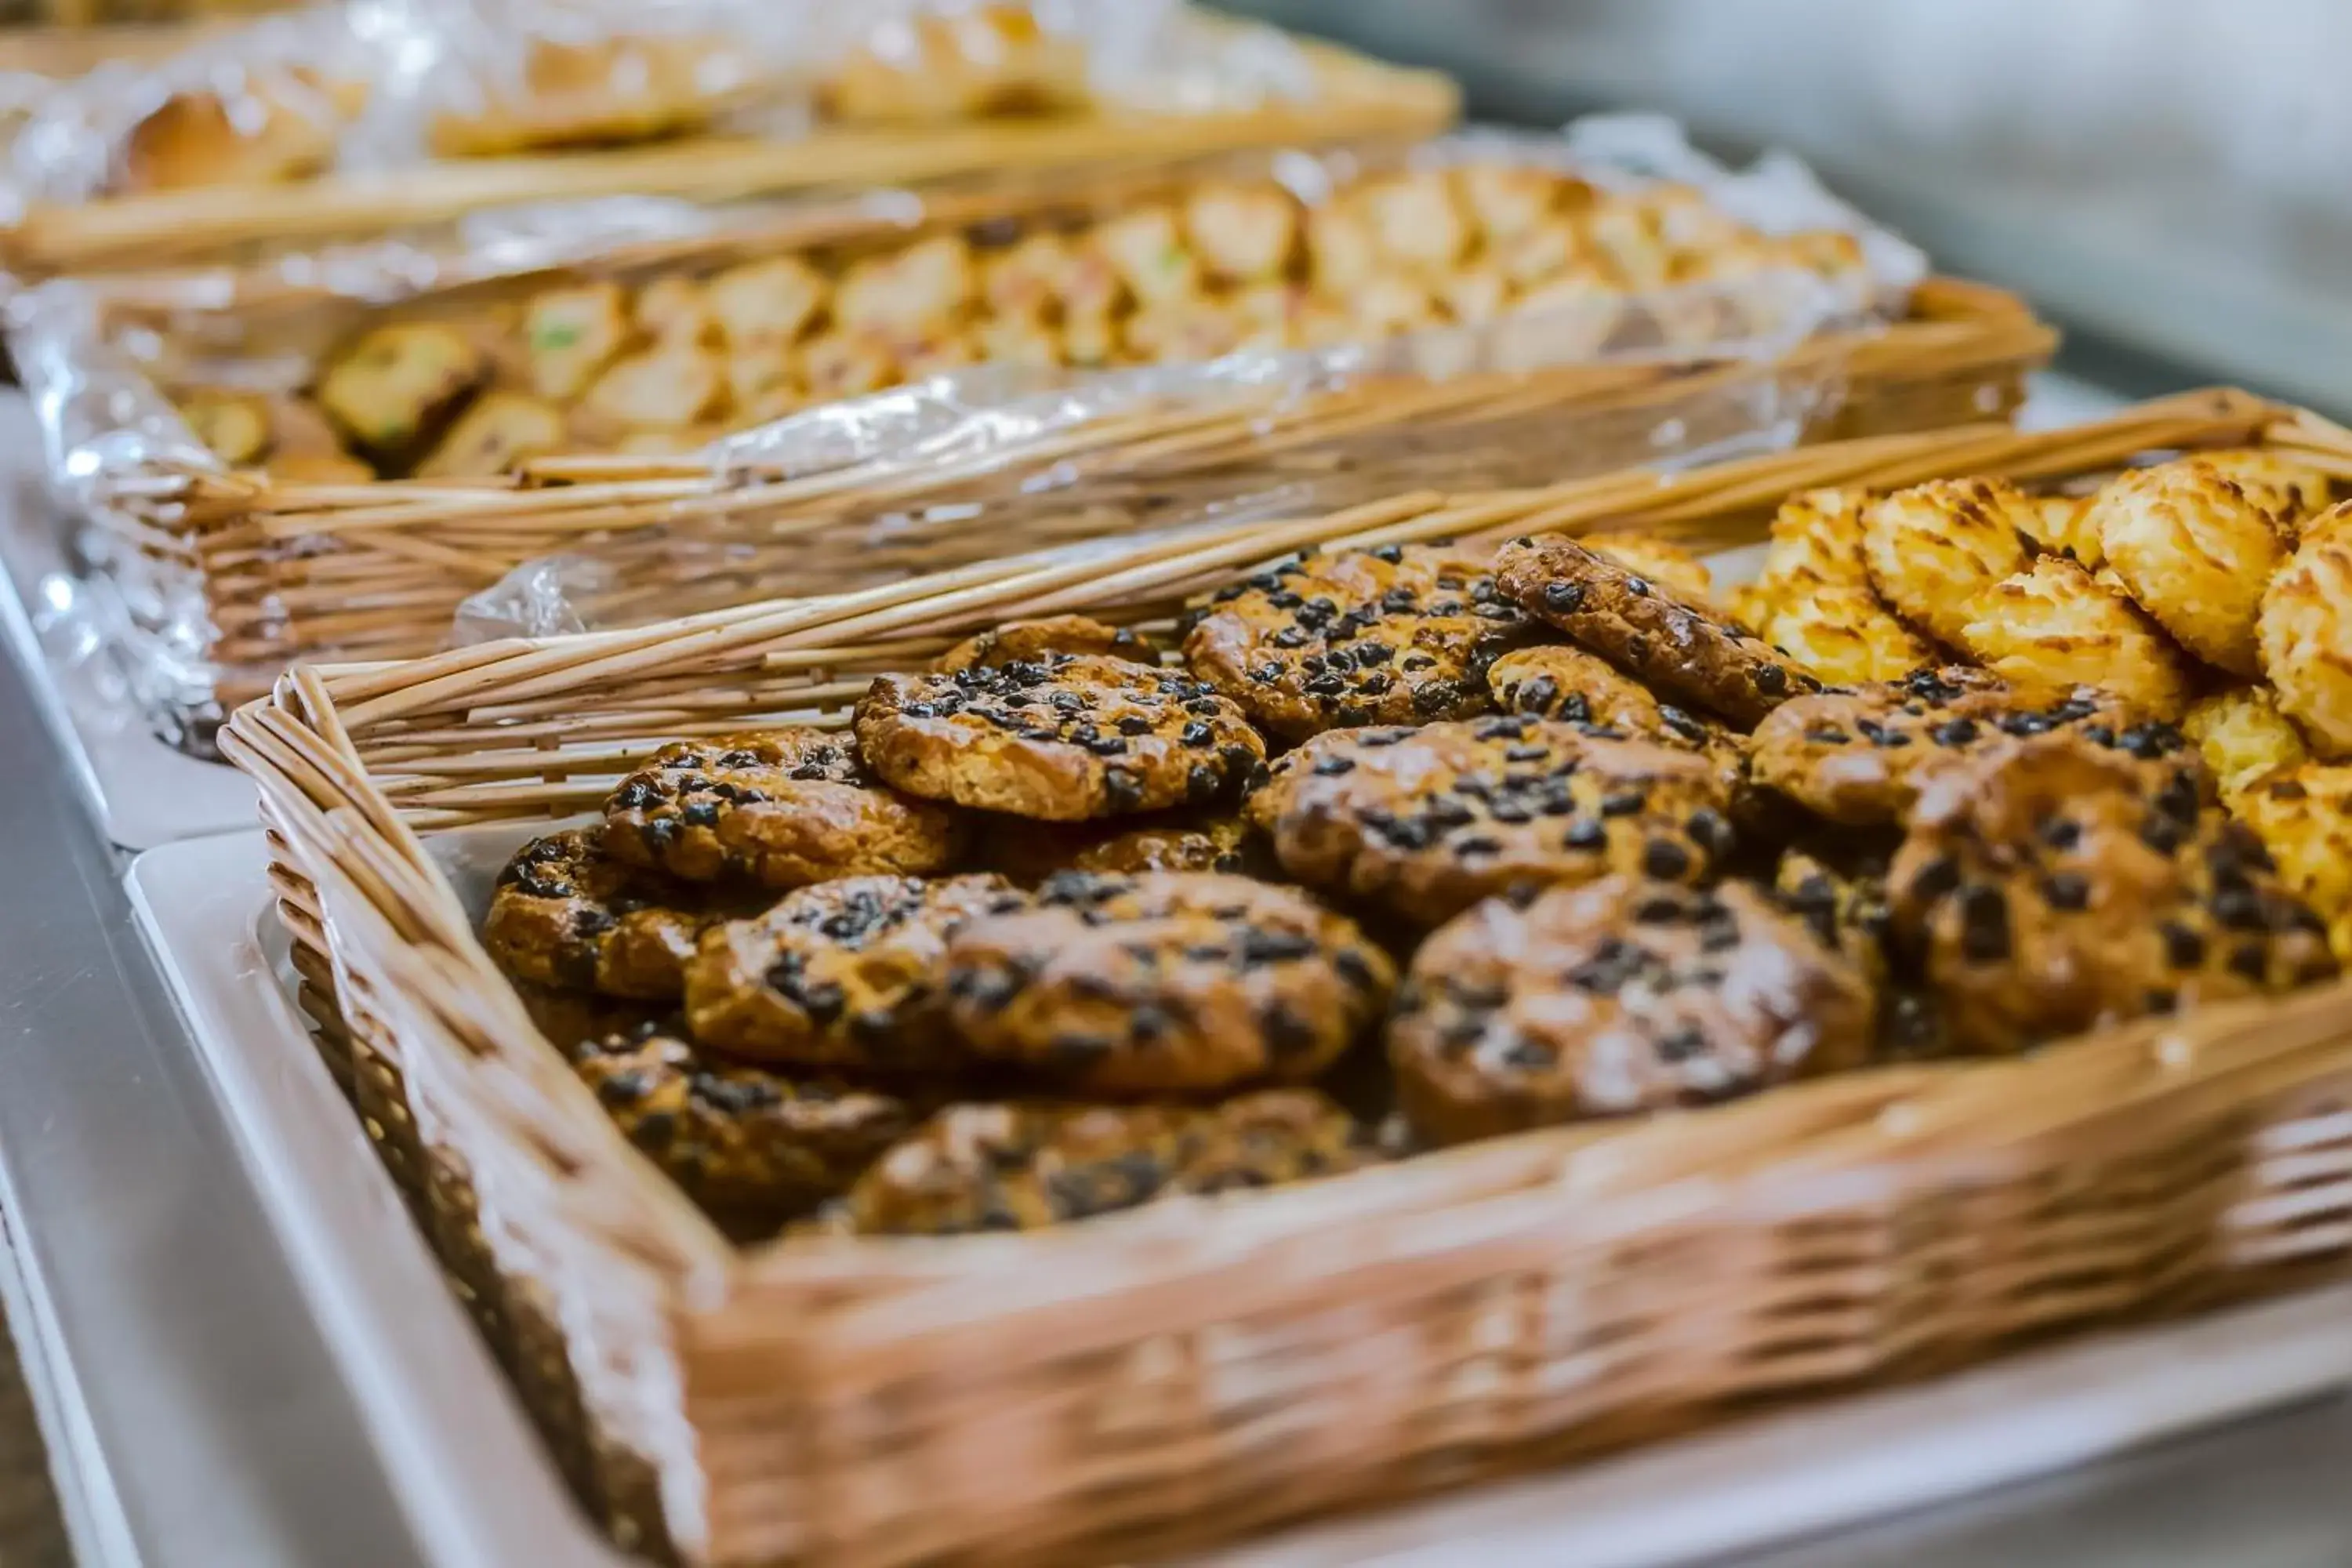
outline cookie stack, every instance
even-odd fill
[[[1858,300],[1868,297],[1868,270],[1854,237],[1837,230],[1769,237],[1719,211],[1697,190],[1675,184],[1612,194],[1553,170],[1493,159],[1360,178],[1311,206],[1276,181],[1202,180],[1092,223],[942,233],[836,253],[772,255],[703,272],[671,271],[633,286],[606,278],[566,280],[518,301],[370,323],[327,355],[303,390],[285,396],[192,383],[174,394],[188,424],[223,461],[313,480],[499,475],[525,458],[564,450],[688,452],[729,431],[982,362],[1083,368],[1210,361],[1234,353],[1326,347],[1520,315],[1513,342],[1535,363],[1582,360],[1620,332],[1697,345],[1768,328],[1790,296],[1771,276],[1827,278]],[[1625,326],[1636,298],[1650,300],[1654,319]]]
[[[2116,1021],[2306,984],[2336,972],[2310,875],[2273,858],[2185,733],[2164,720],[2141,664],[2105,681],[1962,663],[1944,637],[2001,614],[2003,577],[1927,627],[1878,588],[1880,526],[1906,541],[1948,507],[1943,564],[1990,552],[1987,508],[2039,505],[1972,482],[1887,499],[1809,496],[1784,511],[1765,585],[1742,602],[1826,668],[1710,607],[1705,566],[1660,541],[1523,537],[1497,546],[1390,546],[1294,558],[1223,591],[1186,616],[1178,663],[1129,633],[1077,616],[1015,624],[971,639],[924,673],[877,679],[845,735],[794,729],[668,746],[612,793],[600,823],[529,845],[506,870],[484,934],[629,1136],[717,1215],[755,1232],[805,1215],[835,1229],[935,1233],[1046,1225],[1157,1199],[1320,1175],[1414,1147],[1716,1102],[1822,1072],[1941,1051],[2010,1053]],[[2242,701],[2210,731],[2215,755],[2252,747]],[[1843,659],[1916,658],[1885,679],[1850,679]],[[1844,622],[1796,618],[1799,592],[1854,608]],[[2021,569],[2079,566],[2055,549]]]

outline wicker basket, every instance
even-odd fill
[[[1747,541],[1790,491],[1989,471],[2040,479],[2104,470],[2144,451],[2259,441],[2352,478],[2352,433],[2239,394],[2209,392],[2066,432],[2021,436],[1998,426],[1853,441],[1665,477],[1641,471],[1523,492],[1399,500],[1149,548],[1080,567],[1002,562],[922,584],[593,637],[486,646],[414,663],[296,670],[226,727],[223,746],[259,784],[287,917],[370,1130],[590,1503],[625,1542],[697,1562],[859,1563],[1096,1561],[1171,1549],[1668,1434],[1781,1399],[1910,1378],[2074,1326],[2188,1310],[2336,1268],[2352,1242],[2352,984],[2102,1033],[2017,1059],[1872,1070],[1648,1121],[1528,1133],[1293,1189],[1160,1205],[1054,1232],[943,1241],[805,1238],[737,1251],[631,1148],[536,1029],[487,957],[435,850],[452,829],[569,817],[665,738],[785,718],[839,721],[870,669],[909,665],[959,634],[1016,614],[1076,610],[1150,622],[1189,595],[1299,545],[1626,525],[1719,545]]]
[[[828,128],[798,139],[704,138],[609,150],[436,162],[414,168],[350,173],[285,184],[205,187],[111,198],[74,205],[35,205],[0,231],[0,267],[19,279],[147,269],[275,253],[413,230],[430,231],[483,209],[622,195],[716,202],[814,188],[854,189],[1202,156],[1245,148],[1331,144],[1373,138],[1421,138],[1446,129],[1459,116],[1459,89],[1442,74],[1391,66],[1324,42],[1296,38],[1315,85],[1305,100],[1179,113],[1112,112],[1083,117],[901,128]]]
[[[867,464],[787,480],[725,474],[692,459],[557,458],[528,465],[524,480],[299,484],[256,474],[154,468],[96,514],[101,554],[115,574],[151,575],[163,585],[139,596],[173,608],[157,636],[183,669],[150,700],[200,750],[217,714],[264,691],[291,662],[415,658],[447,647],[459,605],[522,563],[593,543],[619,586],[596,605],[595,625],[633,624],[865,582],[890,570],[919,573],[1089,537],[1167,525],[1290,489],[1289,508],[1343,506],[1370,494],[1530,481],[1652,461],[1667,432],[1687,451],[1812,410],[1807,439],[1884,433],[2007,417],[2022,400],[2025,376],[2048,360],[2056,335],[2014,297],[1986,286],[1934,278],[1916,290],[1909,318],[1888,328],[1830,333],[1805,342],[1777,364],[1603,363],[1429,380],[1409,375],[1358,377],[1307,394],[1270,384],[1098,420],[957,464]],[[985,521],[875,540],[874,519],[920,508],[944,517],[983,507]],[[1051,468],[1056,484],[1039,491],[1034,477]]]

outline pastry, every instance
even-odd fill
[[[1439,546],[1386,546],[1292,561],[1219,593],[1184,637],[1183,655],[1194,674],[1234,700],[1255,721],[1286,739],[1301,740],[1331,727],[1466,717],[1488,710],[1487,668],[1498,655],[1532,638],[1527,617],[1502,598],[1483,561],[1475,554]]]
[[[2305,524],[2302,543],[2264,591],[2258,624],[2261,660],[2282,710],[2296,722],[2314,751],[2330,760],[2352,757],[2352,534],[2335,524],[2352,509],[2340,508]]]
[[[920,797],[1050,821],[1078,821],[1220,802],[1247,785],[1262,767],[1265,746],[1238,709],[1207,686],[1181,675],[1115,657],[1053,653],[1037,660],[918,676],[879,678],[856,709],[856,733],[876,772],[893,785]]]
[[[1298,205],[1290,194],[1274,183],[1242,184],[1205,182],[1192,188],[1182,205],[1182,227],[1188,242],[1210,276],[1221,284],[1245,285],[1279,278],[1286,268],[1299,235]]]
[[[686,967],[702,933],[735,910],[726,902],[713,903],[708,893],[609,856],[601,829],[588,828],[541,837],[525,846],[500,872],[484,929],[484,945],[504,971],[519,980],[545,986],[591,989],[616,997],[656,1001],[675,1000],[683,991]]]
[[[487,477],[505,474],[524,459],[562,450],[569,428],[563,413],[553,405],[525,394],[495,390],[483,394],[455,421],[438,445],[419,462],[415,471],[419,478]]]
[[[1897,679],[1911,671],[1937,663],[1937,649],[1885,607],[1865,583],[1838,582],[1808,583],[1793,576],[1777,583],[1755,626],[1759,639],[1788,654],[1808,673],[1827,684],[1841,685]]]
[[[1485,897],[1524,887],[1591,880],[1622,870],[1669,881],[1703,882],[1734,847],[1730,786],[1717,765],[1702,755],[1638,740],[1606,738],[1569,723],[1507,716],[1435,724],[1417,730],[1371,729],[1328,732],[1280,759],[1267,785],[1250,797],[1246,815],[1270,837],[1286,874],[1333,896],[1366,900],[1419,927],[1436,925]]]
[[[961,1058],[948,1026],[943,986],[947,940],[958,927],[978,915],[1024,905],[1009,883],[995,876],[958,876],[931,880],[889,876],[854,876],[800,889],[755,919],[729,921],[705,940],[684,973],[685,1011],[693,1037],[708,1046],[760,1061],[900,1075],[950,1065]]]
[[[760,1068],[719,1061],[655,1025],[584,1044],[572,1052],[573,1066],[624,1134],[713,1217],[747,1231],[771,1230],[824,1200],[842,1194],[885,1152],[914,1128],[927,1107],[907,1098],[824,1077],[787,1077]]]
[[[1864,516],[1863,542],[1872,587],[1892,609],[1948,647],[1962,647],[1978,595],[2027,569],[2030,550],[2018,521],[2031,504],[2014,487],[2000,479],[1941,479],[1895,492],[1873,504]]]
[[[551,289],[535,295],[526,303],[521,327],[531,388],[541,397],[561,401],[576,399],[619,353],[628,339],[627,299],[620,284],[606,280]]]
[[[1534,1127],[1728,1100],[1798,1076],[1860,1066],[1872,1047],[1874,998],[1869,981],[1851,962],[1752,885],[1733,881],[1707,892],[1622,876],[1520,898],[1487,900],[1433,934],[1415,955],[1388,1033],[1400,1100],[1414,1130],[1429,1142],[1450,1144]]]
[[[2255,835],[2200,804],[2194,791],[2151,787],[2146,767],[2071,732],[2011,740],[1926,782],[1888,882],[1897,936],[1920,954],[1961,1049],[2002,1054],[2090,1028],[2229,998],[2282,991],[2325,978],[2335,972],[2320,919],[2285,889]]]
[[[327,366],[317,389],[318,405],[356,447],[378,458],[394,458],[425,443],[477,385],[487,366],[481,352],[455,326],[432,322],[389,323],[368,331]]]
[[[1810,695],[1785,705],[1757,728],[1750,747],[1750,775],[1758,784],[1784,793],[1808,809],[1832,821],[1859,826],[1895,823],[1906,815],[1928,774],[2007,738],[2075,727],[2146,762],[2190,757],[2185,738],[2168,725],[2138,721],[2131,709],[2095,689],[2078,689],[2054,699],[2019,691],[1993,675],[1961,667],[1919,670],[1901,680]]]
[[[2220,472],[2273,516],[2284,541],[2294,542],[2305,523],[2328,510],[2333,503],[2334,483],[2326,472],[2269,449],[2232,448],[2199,452],[2195,459]]]
[[[947,674],[1039,661],[1055,655],[1087,655],[1120,658],[1148,665],[1157,664],[1156,653],[1138,633],[1074,615],[1003,624],[957,644],[933,664],[934,670]]]
[[[1351,922],[1318,906],[1297,890],[1217,873],[1158,872],[1127,877],[1069,872],[1047,880],[1031,908],[971,920],[949,938],[947,984],[951,1019],[962,1039],[979,1057],[1011,1064],[1071,1091],[1122,1096],[1215,1091],[1260,1081],[1301,1082],[1318,1075],[1380,1018],[1394,978],[1391,963]]]
[[[1086,824],[1043,823],[1016,817],[997,818],[979,825],[974,836],[978,851],[989,867],[1028,887],[1061,872],[1133,873],[1158,871],[1210,871],[1255,875],[1265,858],[1246,823],[1235,815],[1179,813],[1158,816],[1114,818]]]
[[[961,850],[964,826],[952,812],[925,801],[909,799],[875,783],[845,737],[807,729],[784,729],[667,746],[615,790],[605,805],[607,847],[616,858],[697,881],[739,879],[785,889],[839,877],[872,874],[920,875],[943,869]]]
[[[2190,663],[2165,630],[2128,598],[2074,562],[2045,555],[2022,571],[1977,594],[1955,642],[1964,652],[2021,690],[2057,694],[2085,684],[2103,688],[2153,719],[2178,719],[2190,700],[2194,674]]]
[[[855,1233],[940,1235],[1034,1228],[1129,1208],[1165,1196],[1210,1194],[1278,1184],[1356,1168],[1374,1160],[1363,1131],[1336,1104],[1315,1090],[1261,1090],[1211,1108],[975,1104],[946,1108],[877,1161],[825,1217],[828,1228]]]
[[[2256,629],[2263,592],[2285,555],[2277,524],[2270,512],[2211,464],[2191,459],[2137,471],[2108,483],[2092,502],[2086,528],[2096,528],[2106,564],[2141,608],[2193,655],[2232,674],[2250,679],[2261,674]]]
[[[1505,596],[1664,694],[1748,727],[1787,699],[1819,686],[1777,650],[1729,626],[1708,611],[1682,602],[1562,535],[1514,539],[1498,555],[1495,576]]]
[[[2182,718],[2180,729],[2198,747],[2209,771],[2218,782],[2221,796],[2236,809],[2237,798],[2256,782],[2272,773],[2299,766],[2310,759],[2301,733],[2280,711],[2274,693],[2267,687],[2246,687],[2217,693],[2194,703]]]

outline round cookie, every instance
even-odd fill
[[[918,1124],[925,1108],[896,1096],[824,1078],[787,1078],[757,1068],[719,1063],[654,1025],[579,1047],[572,1064],[624,1133],[702,1207],[736,1226],[772,1228],[797,1213],[845,1191],[874,1160]]]
[[[2271,582],[2263,596],[2258,631],[2263,668],[2275,690],[2280,709],[2297,723],[2315,752],[2330,760],[2352,758],[2352,531],[2315,523],[2307,526],[2303,542]]]
[[[939,1235],[1035,1228],[1129,1208],[1168,1195],[1203,1195],[1272,1185],[1346,1171],[1373,1161],[1362,1131],[1339,1106],[1317,1091],[1293,1089],[1254,1092],[1210,1108],[977,1104],[944,1109],[876,1163],[824,1218],[827,1228],[863,1234]]]
[[[1054,655],[1087,655],[1124,658],[1148,665],[1157,663],[1157,654],[1139,634],[1076,615],[1009,623],[969,638],[939,658],[932,668],[950,675],[961,670],[992,668],[1019,662],[1034,662]]]
[[[1348,920],[1322,909],[1295,889],[1214,873],[1156,873],[1119,877],[1068,873],[1047,881],[1031,908],[971,921],[949,939],[947,982],[952,1024],[979,1058],[1013,1063],[1075,1091],[1119,1096],[1216,1091],[1255,1081],[1302,1082],[1322,1072],[1381,1015],[1394,977],[1390,961]]]
[[[2068,560],[2044,555],[2032,566],[1977,595],[1957,645],[1988,668],[2021,689],[2053,693],[2085,685],[2104,688],[2154,719],[2177,719],[2189,704],[2194,679],[2189,662],[2164,630],[2131,600]]]
[[[2332,947],[2339,960],[2352,961],[2352,767],[2307,763],[2263,777],[2243,789],[2231,803],[2241,821],[2259,837],[2272,858],[2285,886],[2329,924]]]
[[[1591,536],[1585,541],[1591,550],[1687,603],[1705,605],[1713,597],[1713,574],[1698,557],[1677,544],[1650,536],[1626,533],[1606,533]]]
[[[1749,726],[1783,700],[1820,685],[1777,650],[1739,632],[1708,612],[1685,604],[1562,535],[1515,539],[1497,554],[1496,580],[1507,596],[1660,693]]]
[[[682,993],[685,969],[703,931],[738,910],[712,904],[708,891],[622,862],[606,853],[601,828],[562,832],[529,842],[500,871],[482,935],[491,958],[511,977],[534,985],[595,991],[614,997],[656,1002],[673,1000]]]
[[[1598,655],[1572,646],[1544,645],[1514,651],[1494,661],[1486,675],[1495,703],[1504,711],[1619,730],[1631,734],[1652,735],[1665,728],[1664,710],[1648,688],[1621,672]],[[1694,731],[1702,728],[1685,714],[1682,721]]]
[[[2182,718],[2180,729],[2198,747],[2208,769],[2217,781],[2222,799],[2233,805],[2246,789],[2267,775],[2305,763],[2310,758],[2300,731],[2280,712],[2274,693],[2268,687],[2249,687],[2216,693],[2193,704]]]
[[[1235,701],[1251,720],[1285,739],[1298,741],[1334,727],[1420,722],[1487,711],[1487,668],[1498,655],[1532,638],[1524,615],[1499,595],[1484,558],[1460,550],[1427,546],[1388,546],[1306,556],[1221,592],[1186,634],[1182,652],[1193,673]]]
[[[2025,569],[2030,552],[2019,520],[2031,503],[2013,487],[1999,479],[1967,479],[1933,481],[1887,495],[1869,509],[1864,520],[1864,546],[1872,588],[1898,614],[1947,645],[1961,647],[1972,602],[1979,593]]]
[[[2141,607],[2190,653],[2232,674],[2250,679],[2261,673],[2256,628],[2263,590],[2286,554],[2273,514],[2210,463],[2189,458],[2129,473],[2108,483],[2093,500],[2086,527],[2096,529],[2107,566]]]
[[[1114,819],[1096,824],[1044,824],[1009,816],[981,824],[976,837],[988,866],[1024,886],[1034,886],[1060,872],[1136,873],[1157,871],[1213,871],[1245,875],[1256,873],[1264,858],[1246,823],[1235,816],[1177,814],[1162,817]]]
[[[2072,733],[2011,741],[1927,783],[1888,881],[1897,935],[1920,955],[1960,1049],[2005,1054],[2093,1027],[2228,998],[2284,990],[2325,978],[2335,971],[2319,919],[2284,890],[2255,836],[2176,790],[2150,790],[2145,768]]]
[[[1963,667],[1918,670],[1900,680],[1815,694],[1787,704],[1757,728],[1749,750],[1750,776],[1758,785],[1779,791],[1821,816],[1854,826],[1900,822],[1929,776],[2008,738],[2073,728],[2144,762],[2190,761],[2187,740],[2168,726],[2137,721],[2133,710],[2103,692],[2081,688],[2054,700],[2022,694],[1990,674]]]
[[[893,786],[926,799],[1049,821],[1071,822],[1218,803],[1245,788],[1263,765],[1265,743],[1234,704],[1200,681],[1121,658],[1055,653],[1038,660],[919,676],[879,678],[856,710],[856,735],[873,769]]]
[[[782,889],[838,877],[875,873],[920,875],[951,864],[962,844],[962,825],[955,814],[877,785],[845,737],[811,729],[792,728],[666,746],[615,790],[605,804],[605,843],[614,858],[697,881],[735,879]]]
[[[1644,741],[1611,738],[1563,722],[1504,716],[1406,730],[1364,730],[1322,735],[1280,761],[1269,783],[1248,801],[1249,819],[1270,836],[1286,874],[1328,894],[1364,900],[1422,928],[1440,923],[1484,898],[1515,889],[1595,879],[1619,870],[1676,881],[1704,881],[1735,846],[1730,784],[1713,759]]]
[[[1026,903],[1002,878],[979,874],[934,880],[870,876],[838,879],[790,893],[761,918],[727,923],[708,936],[685,973],[685,1010],[693,1036],[706,1045],[757,1060],[903,1074],[963,1060],[949,1026],[942,986],[948,938],[960,925],[978,916]]]
[[[1803,849],[1785,851],[1775,872],[1772,892],[1781,908],[1803,921],[1819,941],[1844,955],[1861,975],[1883,992],[1890,972],[1891,921],[1884,877],[1843,874]]]
[[[1864,583],[1808,583],[1792,577],[1779,584],[1757,628],[1760,639],[1789,654],[1808,674],[1832,685],[1890,680],[1937,662],[1936,648],[1890,612]]]
[[[1804,1074],[1859,1066],[1871,1047],[1874,1000],[1869,982],[1849,961],[1752,886],[1734,881],[1707,892],[1618,876],[1580,887],[1551,889],[1528,900],[1488,900],[1433,935],[1415,955],[1389,1029],[1389,1049],[1405,1116],[1425,1140],[1448,1144],[1546,1125],[1723,1100]]]

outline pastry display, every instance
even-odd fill
[[[1772,268],[1829,272],[1859,291],[1869,282],[1860,252],[1844,235],[1769,237],[1716,215],[1695,191],[1673,185],[1605,193],[1566,173],[1492,159],[1356,177],[1311,205],[1274,179],[1199,176],[1099,217],[1043,216],[618,278],[561,277],[519,300],[446,305],[433,319],[376,314],[323,353],[299,395],[331,418],[351,456],[383,477],[490,477],[550,450],[688,452],[726,432],[985,361],[1094,369],[1367,342],[1433,326],[1484,324],[1514,313],[1600,312],[1592,350],[1643,289],[1735,282]],[[1684,598],[1705,598],[1707,574],[1687,552],[1657,540],[1612,536],[1595,546]],[[989,56],[1019,99],[1065,74],[1039,64],[1056,44],[1050,35]],[[898,119],[878,60],[854,65],[839,101],[862,116]],[[275,447],[217,425],[224,462],[266,465]],[[932,20],[949,32],[994,29],[984,12]],[[191,409],[222,389],[193,384],[172,390]],[[662,72],[620,73],[654,100]],[[636,109],[610,105],[643,134]],[[1709,339],[1721,325],[1699,321],[1689,330]]]
[[[599,821],[525,845],[494,890],[483,940],[630,1138],[715,1215],[831,1232],[944,1234],[1055,1225],[1156,1201],[1297,1181],[1520,1130],[1702,1106],[1873,1063],[2018,1053],[2123,1022],[2316,984],[2352,952],[2352,776],[2325,727],[2337,515],[2291,466],[2224,455],[2131,471],[2049,496],[1989,479],[1791,498],[1737,617],[1711,606],[1712,578],[1652,541],[1547,536],[1308,552],[1192,601],[1178,650],[1078,614],[1006,622],[957,642],[925,672],[879,676],[840,731],[787,728],[667,745],[618,784]],[[1265,264],[1240,208],[1223,270]],[[658,330],[698,331],[693,299],[661,300]]]

